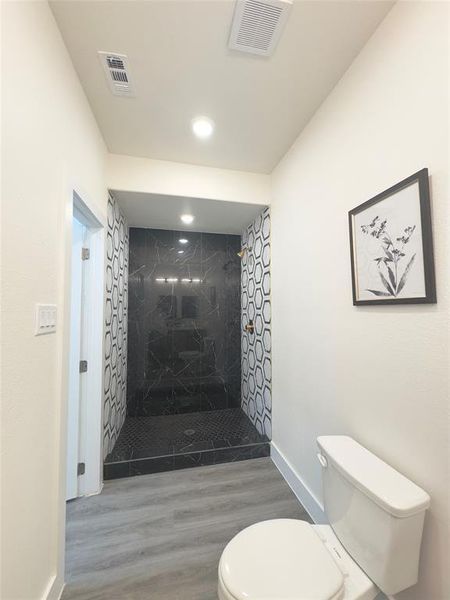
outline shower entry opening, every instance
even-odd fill
[[[127,270],[123,272],[126,282],[127,301],[123,300],[122,312],[126,313],[127,327],[122,332],[122,349],[126,346],[126,384],[121,389],[127,400],[123,402],[116,439],[110,441],[104,465],[104,478],[109,479],[267,456],[270,452],[269,437],[262,426],[257,426],[249,411],[249,406],[243,407],[243,386],[248,397],[250,389],[241,369],[248,369],[248,358],[245,351],[256,343],[243,322],[242,291],[248,284],[248,273],[244,267],[251,258],[250,251],[242,253],[243,241],[240,235],[129,227]],[[113,215],[121,211],[111,197]]]

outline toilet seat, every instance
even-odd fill
[[[311,525],[305,521],[290,519],[276,519],[257,523],[243,530],[232,539],[226,547],[222,555],[219,566],[219,599],[224,600],[342,600],[345,594],[344,575],[319,536]]]

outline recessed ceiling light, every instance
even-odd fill
[[[214,130],[214,122],[207,117],[201,116],[193,119],[192,122],[192,128],[193,132],[197,137],[201,139],[205,139],[209,138],[212,134]]]
[[[184,250],[178,250],[178,254],[183,254],[184,252]]]
[[[182,239],[179,239],[179,243],[183,244],[187,244],[188,242],[188,240],[184,238],[180,238]]]
[[[188,225],[192,223],[194,219],[194,218],[192,215],[188,214],[184,214],[180,217],[182,222]]]

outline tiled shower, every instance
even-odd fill
[[[130,228],[128,392],[128,414],[145,417],[231,408],[240,406],[240,260],[236,253],[240,250],[240,236]]]
[[[111,196],[108,239],[112,241],[112,251],[106,254],[113,280],[107,279],[107,296],[114,311],[114,295],[121,296],[126,319],[121,336],[127,345],[126,379],[122,363],[120,385],[105,387],[105,479],[267,456],[269,452],[271,401],[270,388],[270,251],[269,245],[270,219],[268,208],[243,232],[243,236],[224,234],[128,227],[118,204]],[[115,276],[115,265],[119,266],[115,250],[118,238],[128,245],[125,251],[129,277],[126,282]],[[105,373],[112,368],[111,354],[117,359],[117,348],[105,355]],[[105,338],[112,339],[112,316],[106,323]],[[248,320],[255,324],[253,332],[244,331]],[[122,223],[127,234],[119,235]],[[115,416],[111,421],[112,406]]]

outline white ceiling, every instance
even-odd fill
[[[112,192],[126,217],[130,227],[137,227],[183,231],[197,231],[215,233],[241,234],[248,225],[261,213],[265,206],[261,205],[200,198],[192,198],[113,190]],[[194,222],[188,226],[184,225],[179,218],[183,214],[192,214],[195,218]]]
[[[271,171],[345,71],[394,3],[382,0],[353,0],[349,1],[295,0],[279,44],[272,57],[264,58],[228,50],[227,43],[234,6],[233,0],[193,0],[122,1],[58,0],[50,3],[109,150],[114,153],[233,169],[267,173]],[[128,54],[136,98],[114,97],[110,91],[96,53],[100,50]],[[216,122],[216,131],[212,139],[206,142],[195,139],[190,130],[190,120],[197,115],[207,115]]]

